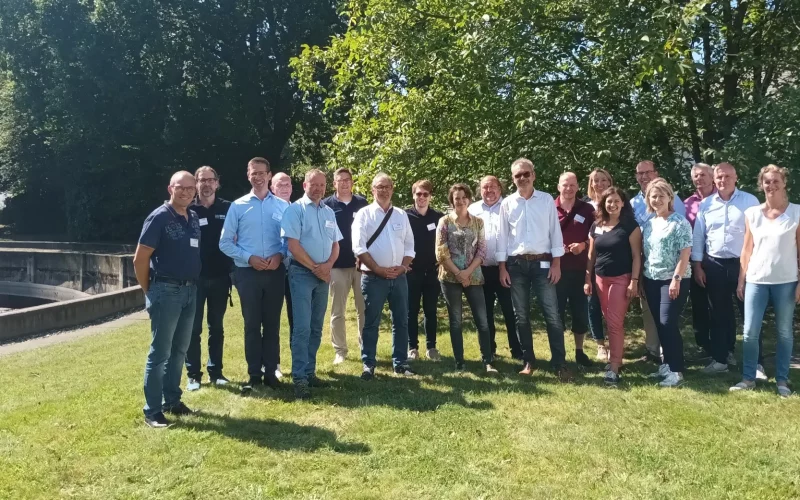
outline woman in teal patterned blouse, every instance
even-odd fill
[[[480,266],[486,256],[486,249],[483,220],[468,213],[468,208],[471,202],[471,190],[466,184],[456,184],[449,189],[448,200],[453,211],[440,219],[437,229],[436,242],[436,256],[439,267],[439,276],[441,287],[447,306],[449,319],[450,335],[457,371],[463,371],[464,364],[462,324],[463,318],[463,309],[462,294],[466,296],[477,328],[482,361],[487,373],[496,373],[493,363],[490,334],[483,289],[484,280]]]
[[[663,362],[655,376],[664,378],[659,385],[663,387],[675,387],[682,384],[684,365],[683,343],[679,326],[680,317],[689,293],[691,272],[689,264],[692,242],[692,230],[688,221],[682,216],[674,212],[673,205],[675,197],[671,186],[662,179],[657,179],[649,183],[644,197],[648,212],[656,214],[642,226],[643,247],[644,251],[643,288],[655,321],[663,352]]]

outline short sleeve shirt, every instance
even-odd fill
[[[317,205],[305,195],[293,203],[284,211],[281,224],[283,237],[297,239],[302,247],[313,261],[318,264],[326,262],[331,256],[333,244],[341,240],[342,236],[337,226],[335,214],[331,208],[321,203]]]
[[[138,243],[154,249],[150,262],[150,267],[155,275],[181,280],[194,280],[199,278],[201,270],[201,258],[200,243],[201,233],[198,216],[192,209],[187,209],[188,219],[175,211],[172,206],[165,202],[162,206],[156,209],[146,218]]]
[[[606,231],[598,227],[597,223],[592,224],[589,235],[594,241],[595,255],[595,272],[598,276],[609,277],[614,277],[632,273],[633,256],[629,238],[638,226],[634,218],[628,218],[621,221],[611,229]]]
[[[645,259],[644,268],[644,277],[654,280],[671,280],[674,275],[680,256],[681,250],[692,247],[692,229],[690,223],[683,216],[675,212],[665,219],[654,217],[646,221],[642,226],[644,255]],[[691,278],[691,270],[688,265],[682,278]]]

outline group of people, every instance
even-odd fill
[[[330,327],[336,365],[349,356],[345,311],[350,292],[354,299],[364,381],[375,377],[377,343],[383,308],[388,301],[391,317],[393,372],[399,376],[415,376],[409,361],[419,359],[419,313],[422,308],[426,358],[437,362],[437,309],[440,293],[446,303],[455,370],[465,370],[462,324],[464,296],[472,312],[485,373],[496,373],[495,304],[502,309],[511,356],[522,363],[519,374],[531,375],[535,359],[530,318],[532,294],[544,318],[551,355],[550,366],[562,381],[571,380],[564,339],[567,308],[575,341],[575,362],[584,367],[594,364],[583,350],[587,332],[597,344],[596,360],[607,366],[603,380],[610,385],[619,384],[624,350],[625,319],[631,299],[640,299],[648,354],[660,366],[655,374],[663,388],[682,385],[685,365],[680,319],[686,301],[691,298],[696,343],[711,359],[704,373],[723,373],[735,364],[736,311],[744,315],[743,379],[730,390],[747,390],[766,377],[761,360],[760,333],[766,306],[773,303],[778,334],[775,377],[779,394],[789,396],[788,374],[791,355],[794,305],[800,300],[798,281],[800,206],[788,203],[785,169],[772,165],[762,168],[757,181],[767,200],[762,204],[751,194],[738,190],[735,166],[696,164],[691,170],[696,192],[683,202],[648,160],[635,166],[641,191],[630,200],[605,169],[595,169],[589,176],[585,199],[579,198],[578,177],[570,171],[560,175],[557,198],[534,188],[536,173],[532,161],[521,157],[510,166],[516,192],[504,197],[502,183],[492,175],[479,180],[480,200],[475,200],[468,184],[456,183],[447,190],[448,213],[431,208],[434,186],[425,179],[412,184],[413,206],[405,210],[392,206],[394,180],[381,172],[371,181],[372,203],[353,192],[353,173],[342,167],[333,173],[334,194],[326,198],[326,174],[313,168],[304,175],[303,196],[291,204],[292,184],[286,173],[272,174],[267,159],[256,157],[246,167],[252,191],[231,203],[216,197],[220,178],[211,166],[172,175],[168,189],[171,198],[146,218],[134,259],[137,278],[144,291],[151,322],[152,340],[145,369],[145,422],[153,428],[170,425],[164,413],[180,415],[192,412],[181,400],[180,378],[185,364],[188,377],[187,391],[200,389],[202,376],[200,336],[205,314],[208,327],[208,374],[212,384],[229,384],[223,373],[223,319],[233,285],[237,288],[242,310],[248,379],[241,387],[244,394],[264,386],[277,387],[280,376],[280,316],[286,300],[295,396],[301,400],[326,383],[316,376],[316,360],[330,296]]]

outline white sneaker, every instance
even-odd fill
[[[768,381],[768,377],[765,372],[764,367],[760,364],[757,365],[756,376],[756,380]]]
[[[432,349],[427,349],[426,353],[426,357],[432,361],[437,361],[437,362],[441,360],[441,356],[440,354],[436,348],[430,348]]]
[[[668,376],[671,372],[668,364],[661,364],[658,369],[658,371],[649,375],[650,378],[664,378]]]
[[[728,373],[728,365],[726,364],[716,362],[712,360],[712,362],[701,370],[702,373],[709,374]]]
[[[732,392],[738,391],[751,390],[755,388],[755,382],[753,381],[742,380],[742,381],[733,386],[728,389]]]
[[[791,389],[788,386],[787,382],[778,382],[777,386],[777,390],[778,394],[782,397],[789,397],[792,393]]]
[[[419,354],[418,349],[410,349],[408,352],[408,360],[416,360],[419,358]]]
[[[200,380],[191,378],[189,378],[187,383],[186,390],[189,391],[196,391],[200,389],[201,385]]]
[[[726,360],[728,365],[733,366],[737,366],[737,362],[735,357],[733,353],[731,352],[729,352]]]
[[[677,387],[681,385],[684,381],[682,374],[677,372],[669,372],[665,379],[659,383],[659,386],[664,387]]]
[[[275,376],[277,379],[281,379],[283,376],[280,365],[278,364],[275,371]]]
[[[213,384],[217,386],[224,386],[229,384],[230,382],[228,379],[223,376],[220,376],[212,381]]]
[[[604,382],[606,385],[613,386],[617,385],[619,378],[618,374],[609,369],[605,372],[604,378]]]
[[[337,353],[336,353],[333,361],[333,365],[337,365],[341,364],[345,362],[345,356],[341,354]]]

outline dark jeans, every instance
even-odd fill
[[[413,270],[407,275],[409,308],[408,315],[408,327],[409,349],[418,349],[419,321],[420,303],[422,300],[422,308],[424,316],[424,327],[426,338],[426,349],[436,348],[437,328],[437,308],[440,288],[437,267],[424,270]]]
[[[447,304],[450,335],[454,356],[457,363],[463,363],[464,359],[463,334],[462,324],[463,320],[463,300],[462,295],[466,295],[478,333],[478,337],[482,360],[483,364],[489,364],[493,361],[483,287],[479,285],[470,286],[465,288],[460,284],[441,281],[441,289]]]
[[[401,275],[394,279],[386,279],[373,275],[363,274],[361,280],[362,294],[365,300],[365,323],[362,335],[362,362],[365,367],[374,369],[376,365],[376,353],[379,330],[384,304],[388,301],[391,314],[392,332],[392,352],[393,366],[396,367],[407,364],[408,326],[408,289],[406,275]]]
[[[721,259],[706,256],[702,264],[703,269],[706,274],[706,291],[710,316],[715,319],[710,325],[710,341],[708,350],[716,362],[726,364],[728,353],[735,353],[736,335],[736,312],[734,308],[734,302],[738,309],[739,317],[743,322],[744,314],[744,303],[737,298],[736,291],[740,270],[740,262],[739,258]],[[761,338],[759,338],[759,345],[758,364],[763,364],[761,344]]]
[[[665,362],[672,372],[683,372],[685,368],[682,337],[680,331],[680,317],[690,292],[690,283],[687,278],[680,281],[680,292],[676,300],[672,300],[669,296],[669,287],[672,280],[652,280],[644,277],[644,289],[647,301],[654,319]]]
[[[248,373],[251,379],[261,379],[266,373],[266,377],[273,377],[278,362],[281,313],[284,299],[286,270],[282,263],[277,269],[269,271],[258,271],[250,267],[237,267],[234,281],[240,297],[244,325],[245,356],[248,367]]]
[[[202,380],[201,343],[201,335],[203,327],[204,315],[206,315],[208,335],[208,355],[207,368],[210,379],[214,380],[222,376],[223,364],[223,351],[224,337],[223,320],[228,304],[228,300],[231,283],[230,276],[226,275],[217,277],[202,277],[198,280],[197,287],[196,307],[191,339],[187,352],[185,364],[188,377],[198,380]],[[205,314],[206,302],[207,304],[207,315]]]
[[[531,293],[536,295],[537,303],[542,312],[545,320],[551,354],[551,366],[556,370],[565,364],[564,328],[558,310],[558,299],[555,285],[551,284],[548,278],[549,268],[542,267],[543,261],[527,261],[513,257],[508,258],[507,267],[511,280],[511,292],[516,321],[516,325],[524,361],[531,362],[535,359],[530,318]]]
[[[588,303],[587,298],[583,291],[583,287],[585,282],[586,271],[562,270],[561,278],[556,285],[559,313],[562,324],[566,329],[566,310],[569,303],[573,334],[582,335],[586,334],[589,328],[588,307]]]
[[[701,286],[692,277],[690,287],[690,296],[692,307],[692,321],[695,339],[697,346],[702,348],[711,355],[711,347],[709,317],[709,299],[706,288]]]
[[[499,266],[483,266],[481,267],[485,282],[483,288],[490,334],[492,353],[496,354],[497,347],[496,340],[496,330],[494,318],[495,298],[499,304],[504,318],[507,331],[507,335],[510,353],[514,359],[522,359],[522,349],[520,345],[517,333],[515,316],[511,296],[511,290],[501,285],[499,278]]]
[[[293,311],[291,290],[289,284],[288,271],[285,282],[285,301],[287,316],[289,327],[289,342],[291,347],[293,325]],[[281,362],[280,353],[280,344],[278,350],[278,364],[282,363]]]
[[[592,295],[587,299],[588,303],[589,325],[592,338],[596,341],[604,341],[605,339],[602,310],[600,303],[596,286],[592,286]],[[593,274],[592,279],[592,283],[596,283],[596,278]]]

